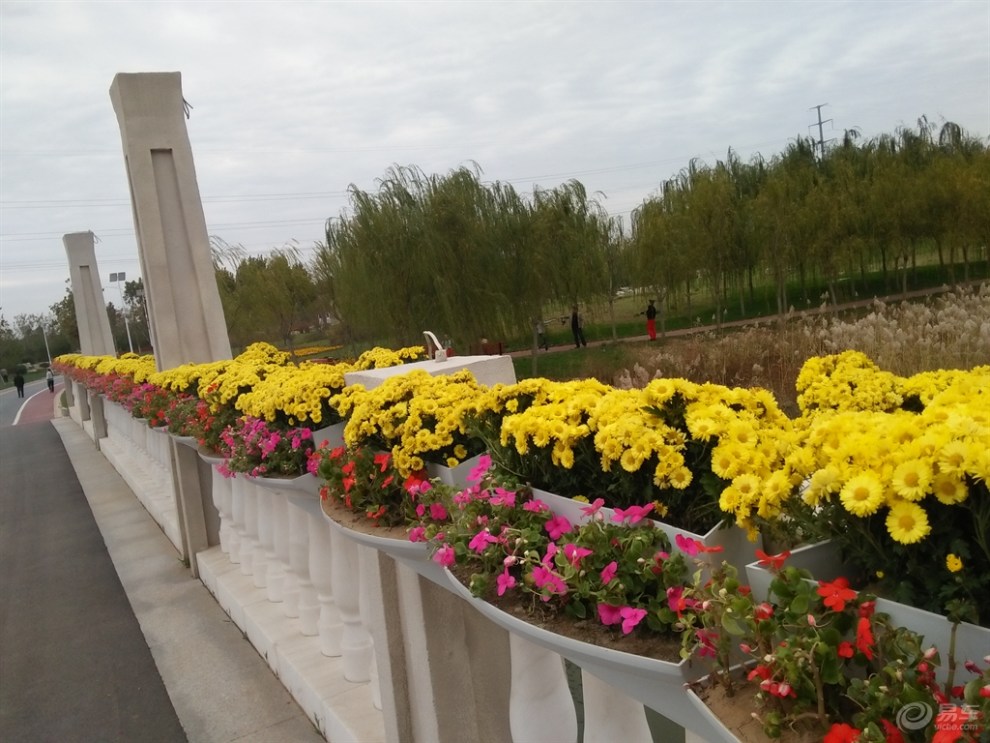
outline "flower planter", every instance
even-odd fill
[[[193,436],[186,436],[174,434],[170,432],[169,434],[176,443],[182,445],[195,449],[199,449],[198,439]]]
[[[285,491],[319,497],[321,485],[317,477],[309,473],[296,476],[262,476],[253,478],[254,482],[260,487],[267,490]]]
[[[206,449],[197,446],[197,451],[201,459],[209,465],[214,466],[221,464],[225,461],[225,457],[215,453],[207,451]]]
[[[686,685],[686,693],[689,703],[696,712],[705,719],[709,731],[703,736],[706,743],[741,743],[740,739],[726,727],[722,721],[690,685]],[[755,708],[751,697],[745,696],[746,704],[751,710]]]
[[[943,660],[936,676],[943,682],[947,673],[952,624],[944,616],[885,598],[877,598],[876,611],[888,614],[895,625],[905,627],[923,636],[926,643],[938,647]],[[808,570],[815,580],[831,581],[847,573],[842,563],[837,545],[829,540],[821,543],[803,546],[794,550],[787,560],[786,565]],[[990,628],[963,622],[956,629],[955,656],[960,665],[966,660],[978,661],[990,653]],[[755,596],[763,600],[767,597],[773,574],[757,561],[746,565],[746,574]]]
[[[431,559],[428,542],[410,542],[404,529],[395,528],[391,531],[385,528],[377,529],[370,524],[364,529],[353,528],[347,524],[351,512],[329,500],[322,500],[322,512],[331,527],[341,535],[357,543],[377,550],[410,568],[420,575],[444,587],[449,585],[441,567]]]
[[[343,433],[346,424],[343,421],[332,425],[314,429],[311,428],[312,438],[315,447],[319,447],[323,441],[327,441],[329,447],[334,448],[344,445]]]
[[[679,725],[708,739],[712,727],[705,715],[684,702],[685,692],[684,683],[704,676],[708,671],[700,664],[685,660],[676,663],[654,659],[592,644],[558,634],[525,621],[475,596],[450,571],[445,569],[446,576],[452,589],[492,622],[513,634],[519,636],[540,647],[558,654],[574,663],[624,694],[653,709]]]
[[[701,559],[705,559],[714,566],[719,565],[724,561],[734,566],[741,572],[755,558],[755,550],[762,547],[761,538],[754,542],[749,541],[745,531],[734,525],[727,528],[714,527],[705,534],[697,534],[656,519],[652,519],[657,526],[667,534],[673,548],[677,549],[676,536],[693,539],[699,542],[705,547],[723,547],[721,552],[705,553]],[[581,523],[589,518],[581,509],[589,504],[535,488],[533,488],[534,498],[546,502],[554,513],[565,517],[574,524]],[[601,511],[608,519],[614,513],[614,509],[602,507]]]

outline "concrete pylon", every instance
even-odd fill
[[[231,358],[231,351],[210,252],[210,246],[186,124],[180,72],[163,73],[119,73],[113,79],[110,95],[121,133],[123,149],[157,368],[162,371],[185,363],[203,363]],[[198,576],[197,554],[219,541],[215,509],[198,476],[198,454],[192,449],[172,442],[172,471],[184,552],[194,576]]]
[[[119,73],[115,77],[109,91],[120,128],[150,322],[157,367],[161,370],[187,363],[201,363],[231,358],[231,351],[211,257],[209,239],[186,125],[180,72],[163,73]]]
[[[116,355],[112,333],[104,299],[100,274],[95,254],[95,240],[93,231],[63,234],[63,243],[65,247],[70,271],[70,278],[80,340],[80,350],[83,355]],[[80,423],[99,448],[99,440],[107,435],[106,426],[101,398],[86,391],[80,384],[78,394],[71,394],[67,397],[76,403],[78,398],[78,414]],[[75,383],[67,379],[67,388],[71,388]]]
[[[115,348],[103,293],[101,280],[95,253],[95,241],[93,231],[64,234],[63,240],[69,264],[71,285],[80,339],[80,352],[85,355],[115,355]]]

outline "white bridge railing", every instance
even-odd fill
[[[333,743],[381,741],[485,741],[590,743],[723,740],[687,701],[680,672],[659,675],[579,651],[559,650],[574,663],[567,672],[561,653],[521,631],[508,631],[478,611],[475,602],[461,598],[433,563],[398,560],[350,537],[322,514],[316,478],[309,476],[293,481],[272,481],[242,476],[226,479],[206,456],[203,479],[220,520],[220,544],[196,555],[201,579],[326,738]],[[120,406],[88,393],[77,383],[72,390],[70,416],[82,425],[178,549],[183,550],[171,480],[173,447],[185,445],[133,418]]]

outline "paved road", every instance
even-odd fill
[[[111,560],[88,503],[60,439],[50,422],[24,422],[29,418],[51,416],[54,401],[41,380],[41,394],[29,400],[18,425],[10,425],[22,401],[4,392],[0,433],[0,591],[0,741],[15,743],[77,741],[169,743],[187,740]]]

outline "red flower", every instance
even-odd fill
[[[875,601],[865,601],[860,604],[859,609],[859,616],[862,617],[869,618],[873,616],[875,608]]]
[[[759,564],[765,567],[769,567],[772,571],[777,571],[781,570],[785,561],[791,554],[790,550],[774,555],[769,555],[761,549],[755,549],[755,555],[757,556]]]
[[[825,735],[823,739],[823,743],[855,743],[861,731],[845,723],[834,723]]]
[[[819,581],[818,593],[823,599],[824,605],[836,612],[840,612],[844,610],[847,601],[850,601],[856,598],[857,593],[848,587],[848,582],[844,577],[840,577],[831,583],[823,581]]]
[[[762,602],[754,607],[754,616],[757,621],[760,621],[768,619],[773,615],[773,606],[766,602]]]
[[[856,648],[865,655],[868,660],[873,660],[873,649],[875,642],[872,632],[869,618],[861,617],[858,621],[856,633]]]
[[[843,640],[839,645],[837,651],[839,656],[847,659],[852,658],[855,653],[852,643]]]
[[[883,726],[885,735],[885,743],[905,743],[903,735],[899,729],[891,722],[885,719],[881,719],[881,725]]]

